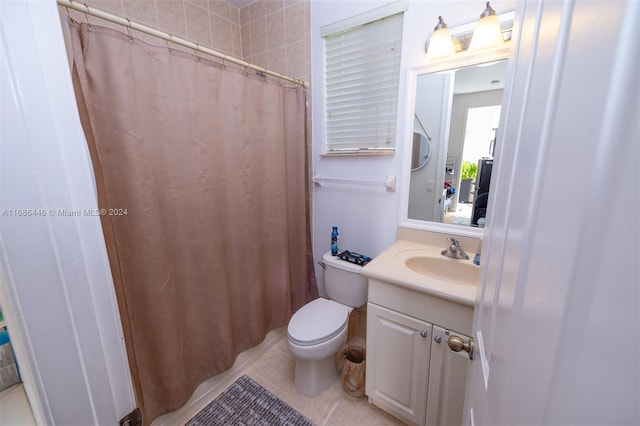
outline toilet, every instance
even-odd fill
[[[318,298],[301,307],[292,317],[288,325],[288,346],[296,361],[294,384],[296,389],[301,394],[312,397],[317,395],[329,387],[338,377],[339,373],[336,368],[334,355],[346,344],[349,314],[355,308],[363,306],[367,301],[367,279],[360,274],[361,266],[344,261],[328,252],[323,255],[323,260],[325,291],[329,299]]]

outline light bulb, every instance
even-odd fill
[[[475,27],[471,42],[468,49],[470,51],[500,45],[504,43],[499,21],[493,9],[490,6],[489,2],[487,2],[486,7]]]
[[[446,24],[440,15],[439,20],[428,42],[428,47],[426,52],[426,56],[428,60],[439,58],[455,54],[455,50],[453,44],[451,36]]]

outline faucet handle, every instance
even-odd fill
[[[447,239],[451,241],[451,245],[447,248],[443,249],[441,253],[442,255],[456,259],[469,259],[469,257],[460,246],[458,239],[451,237]]]

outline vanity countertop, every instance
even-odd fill
[[[409,259],[416,256],[430,256],[443,262],[452,262],[453,268],[457,263],[466,268],[477,268],[479,278],[479,267],[472,264],[472,257],[468,260],[449,259],[441,255],[443,247],[439,247],[402,240],[398,240],[390,247],[366,265],[361,271],[364,276],[393,284],[422,293],[429,294],[444,299],[470,306],[474,306],[476,298],[477,282],[473,285],[457,282],[453,279],[428,277],[409,268],[405,263]]]

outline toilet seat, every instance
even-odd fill
[[[311,346],[319,344],[329,340],[341,333],[348,323],[348,318],[351,308],[334,301],[322,298],[318,298],[300,308],[292,317],[288,326],[288,336],[290,341],[295,344],[301,346]]]

